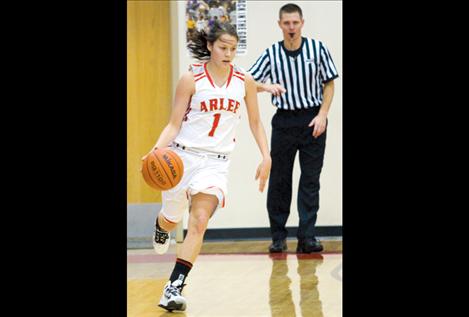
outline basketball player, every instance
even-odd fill
[[[236,144],[236,128],[240,120],[240,110],[244,100],[246,106],[250,128],[262,155],[262,160],[257,169],[255,179],[259,179],[259,191],[263,191],[270,172],[271,160],[265,131],[259,116],[257,97],[256,84],[251,75],[232,63],[237,48],[238,36],[235,29],[230,23],[217,23],[207,32],[197,32],[193,42],[188,43],[188,48],[195,59],[204,63],[191,64],[188,72],[182,75],[177,85],[170,121],[161,134],[153,149],[170,146],[173,151],[179,155],[184,164],[183,178],[177,186],[167,191],[162,192],[162,208],[155,222],[153,245],[156,253],[163,254],[169,249],[169,233],[181,220],[185,211],[190,210],[187,234],[178,253],[174,269],[164,289],[159,305],[169,311],[186,309],[186,300],[181,294],[185,280],[200,251],[204,236],[209,220],[218,208],[223,208],[226,202],[228,169],[230,162],[229,156]]]

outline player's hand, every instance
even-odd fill
[[[156,147],[154,147],[146,154],[141,158],[142,161],[145,160],[148,155],[155,150],[159,148],[155,146]]]
[[[310,127],[314,126],[314,128],[312,134],[313,137],[316,138],[318,137],[325,131],[327,122],[327,117],[323,115],[318,114],[310,123],[308,126]]]
[[[263,192],[264,189],[270,173],[271,165],[271,160],[270,156],[268,157],[263,159],[263,160],[258,167],[256,173],[255,180],[259,179],[259,192]]]
[[[275,96],[280,96],[281,94],[286,92],[286,89],[282,86],[279,84],[269,84],[265,85],[265,91],[270,93],[274,95]]]
[[[157,149],[156,145],[155,147],[141,158],[142,162],[143,161],[147,158],[150,153]],[[142,167],[140,167],[139,171],[142,172]]]

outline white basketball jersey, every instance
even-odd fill
[[[184,146],[217,153],[229,154],[235,147],[235,137],[236,129],[240,121],[240,107],[244,104],[245,90],[245,78],[243,69],[235,65],[231,65],[230,73],[226,82],[222,87],[218,87],[210,76],[207,70],[206,64],[193,64],[189,66],[194,75],[195,85],[195,92],[190,101],[179,134],[174,141]]]

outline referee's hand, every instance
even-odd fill
[[[308,126],[310,127],[314,126],[312,134],[313,137],[316,138],[318,137],[325,131],[326,127],[327,119],[325,116],[318,114],[310,123]]]
[[[265,91],[270,93],[274,95],[275,96],[280,96],[281,94],[286,92],[286,89],[282,86],[279,84],[266,84],[265,87]]]

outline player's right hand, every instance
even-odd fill
[[[151,151],[144,155],[141,159],[143,161],[147,158],[150,153],[156,149],[158,148],[156,147],[154,147]],[[142,167],[140,167],[139,171],[142,172]]]
[[[155,147],[146,154],[141,158],[142,161],[145,160],[148,155],[152,152],[158,148],[158,147],[155,146]]]

